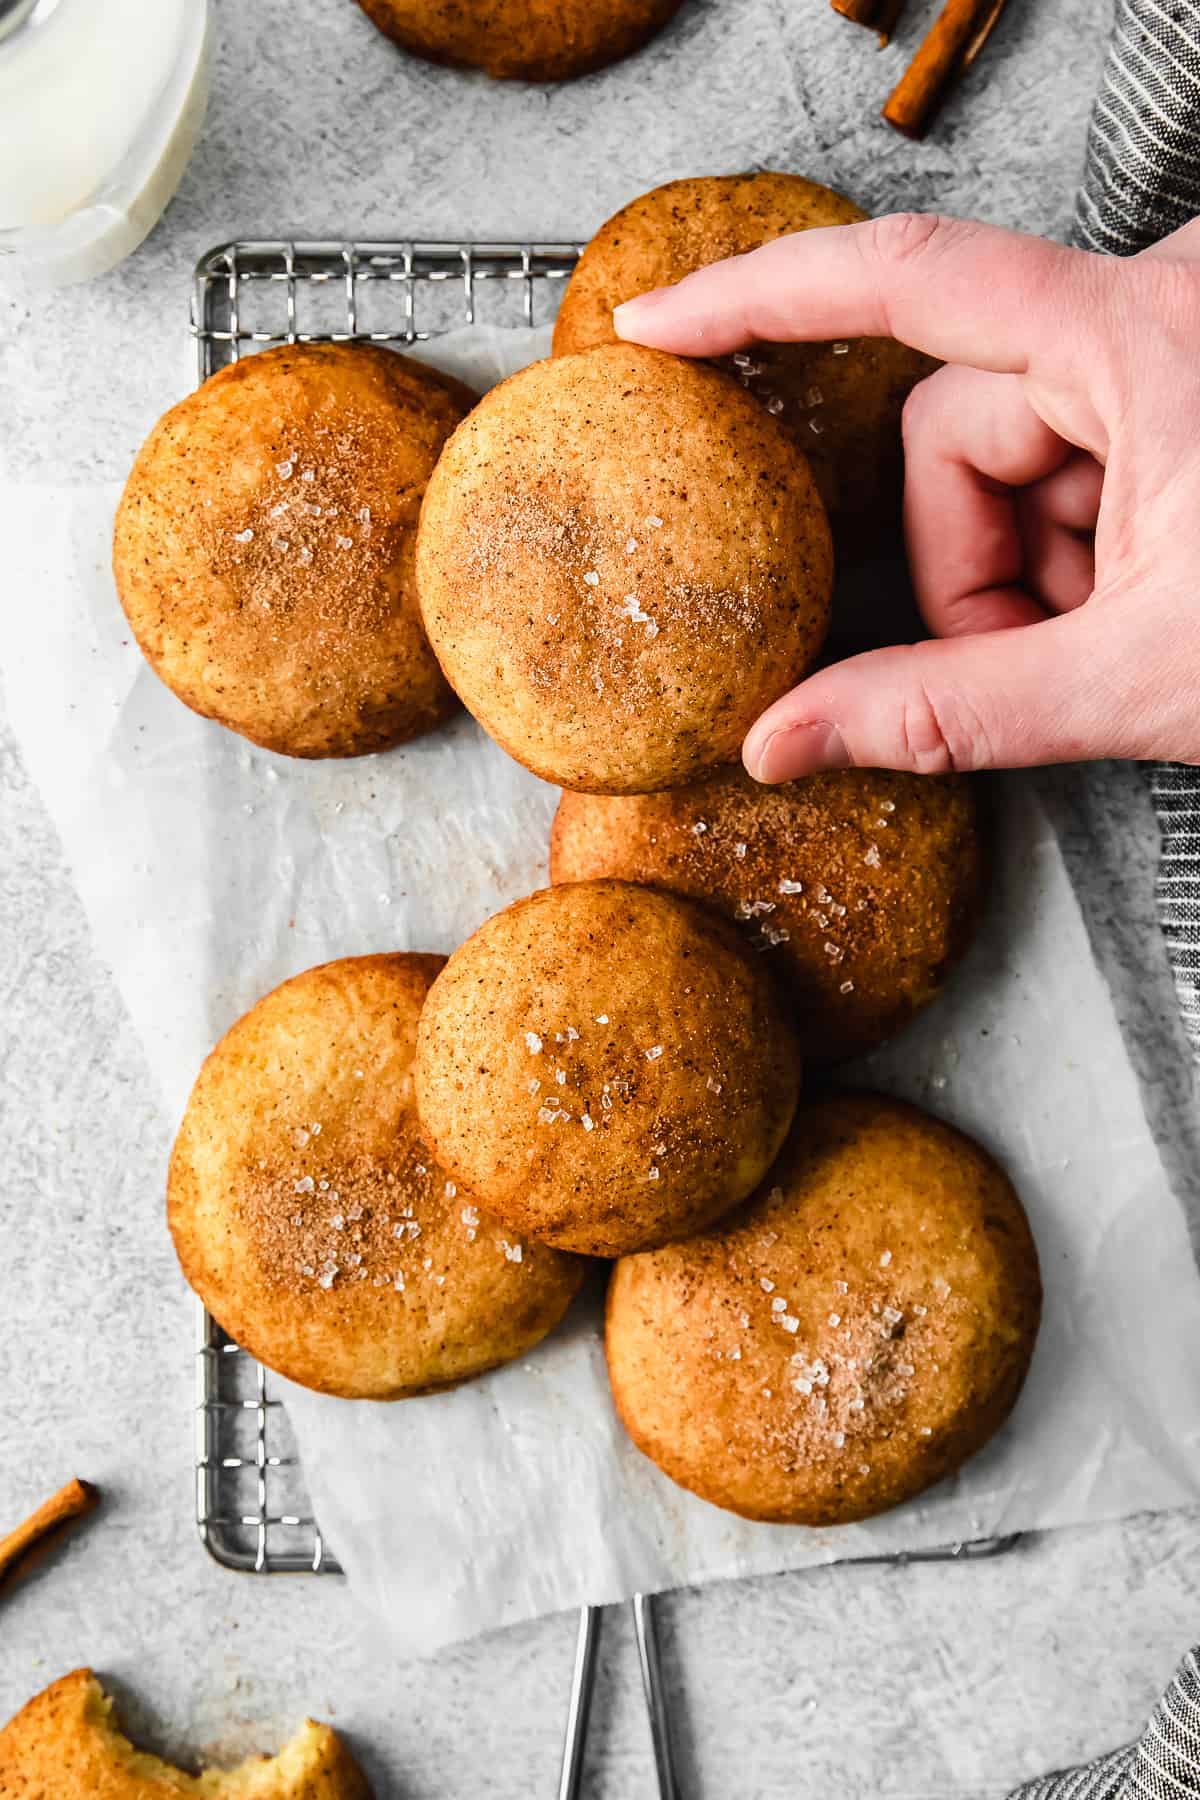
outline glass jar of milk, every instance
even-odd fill
[[[198,135],[208,95],[209,0],[0,0],[0,284],[13,274],[26,281],[55,284],[87,279],[111,268],[137,247],[159,218],[179,182]]]

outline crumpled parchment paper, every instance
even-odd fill
[[[1182,1204],[1165,1170],[1178,1164],[1154,1139],[1109,989],[1097,966],[1054,832],[1029,780],[1004,780],[995,895],[984,931],[946,997],[899,1040],[847,1075],[924,1104],[975,1134],[1005,1161],[1028,1207],[1042,1258],[1047,1312],[1030,1379],[1010,1427],[957,1477],[917,1503],[864,1525],[819,1531],[745,1524],[676,1489],[625,1441],[608,1397],[594,1290],[528,1359],[451,1393],[390,1406],[332,1400],[283,1384],[318,1518],[357,1592],[393,1646],[410,1655],[539,1613],[665,1587],[1186,1504],[1200,1484],[1200,1290]],[[117,604],[107,563],[115,489],[0,492],[10,591],[0,624],[0,668],[21,749],[53,815],[100,950],[112,967],[173,1117],[214,1038],[272,984],[320,959],[393,947],[450,951],[490,913],[542,882],[556,793],[514,764],[467,718],[405,749],[354,762],[298,763],[260,752],[185,710],[145,668]],[[545,334],[480,328],[443,339],[424,354],[481,388],[544,351]],[[1146,942],[1147,969],[1163,950]]]

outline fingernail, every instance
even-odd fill
[[[748,770],[756,780],[765,783],[781,782],[825,770],[845,769],[853,765],[838,727],[822,720],[804,724],[780,728],[770,733],[762,744],[747,759]]]
[[[615,307],[613,311],[613,323],[618,337],[634,336],[639,322],[655,309],[671,290],[666,286],[649,291]]]

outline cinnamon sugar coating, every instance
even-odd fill
[[[950,1127],[900,1102],[860,1093],[802,1106],[787,1146],[752,1202],[713,1232],[619,1261],[610,1280],[605,1348],[617,1409],[636,1444],[673,1480],[719,1506],[756,1520],[824,1526],[868,1518],[913,1497],[951,1474],[993,1436],[1014,1406],[1027,1371],[1040,1318],[1041,1292],[1036,1252],[1022,1206],[1001,1168],[977,1144]]]
[[[590,792],[642,792],[680,784],[735,758],[752,720],[810,668],[827,630],[832,569],[827,523],[806,464],[779,426],[728,377],[707,366],[633,347],[611,346],[532,365],[490,391],[447,444],[425,496],[417,545],[418,588],[426,629],[446,675],[468,708],[502,746],[542,778]]]
[[[832,1062],[867,1051],[895,1033],[935,998],[970,942],[983,906],[985,855],[976,783],[964,776],[924,777],[890,771],[848,770],[765,787],[737,768],[669,793],[624,797],[562,795],[551,840],[551,876],[554,882],[609,877],[642,882],[708,903],[739,924],[748,942],[788,984],[805,1061]]]
[[[229,365],[162,417],[138,453],[117,513],[113,565],[119,594],[137,641],[155,672],[189,706],[270,750],[301,757],[357,756],[407,741],[441,722],[455,704],[420,626],[414,591],[413,543],[421,499],[441,446],[473,401],[459,382],[392,352],[366,346],[314,344],[271,348]]]
[[[185,1276],[223,1328],[259,1360],[305,1386],[348,1397],[395,1399],[457,1383],[526,1352],[557,1324],[582,1280],[583,1263],[522,1239],[485,1213],[434,1159],[420,1139],[413,1100],[412,1063],[420,1008],[444,959],[410,953],[347,958],[308,970],[265,995],[222,1039],[201,1068],[172,1152],[168,1184],[168,1219]]]
[[[915,384],[938,366],[932,359],[890,338],[755,346],[722,361],[778,420],[807,457],[832,523],[839,562],[854,560],[898,532],[902,472],[900,422],[904,399]],[[554,354],[572,353],[615,341],[612,308],[640,293],[678,281],[695,270],[799,231],[857,223],[868,216],[845,196],[796,174],[764,172],[674,180],[632,200],[601,227],[587,246],[563,296],[554,334]]]
[[[493,917],[452,957],[431,991],[419,1028],[415,1076],[422,1128],[444,1167],[510,1228],[570,1250],[608,1257],[702,1228],[752,1191],[782,1143],[796,1102],[800,1061],[767,973],[722,919],[676,898],[619,882],[587,882],[542,890]]]

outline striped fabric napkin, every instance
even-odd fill
[[[1200,215],[1200,0],[1119,0],[1113,38],[1090,125],[1085,173],[1076,208],[1074,238],[1083,249],[1120,255],[1133,254]],[[1152,790],[1163,837],[1157,892],[1160,915],[1188,1036],[1200,1060],[1200,770],[1159,763],[1152,768]]]
[[[1076,208],[1074,239],[1081,248],[1104,253],[1131,255],[1200,214],[1200,0],[1118,0],[1114,33],[1090,125],[1084,178]],[[1171,1800],[1200,1795],[1200,1650],[1189,1651],[1138,1741],[1089,1764],[1027,1784],[1010,1800]],[[1152,766],[1151,785],[1163,837],[1157,889],[1158,907],[1187,1033],[1200,1061],[1200,769],[1162,763]]]
[[[1190,1651],[1154,1710],[1139,1741],[1083,1766],[1035,1781],[1021,1788],[1010,1800],[1179,1800],[1200,1794],[1200,1664],[1197,1651]]]

